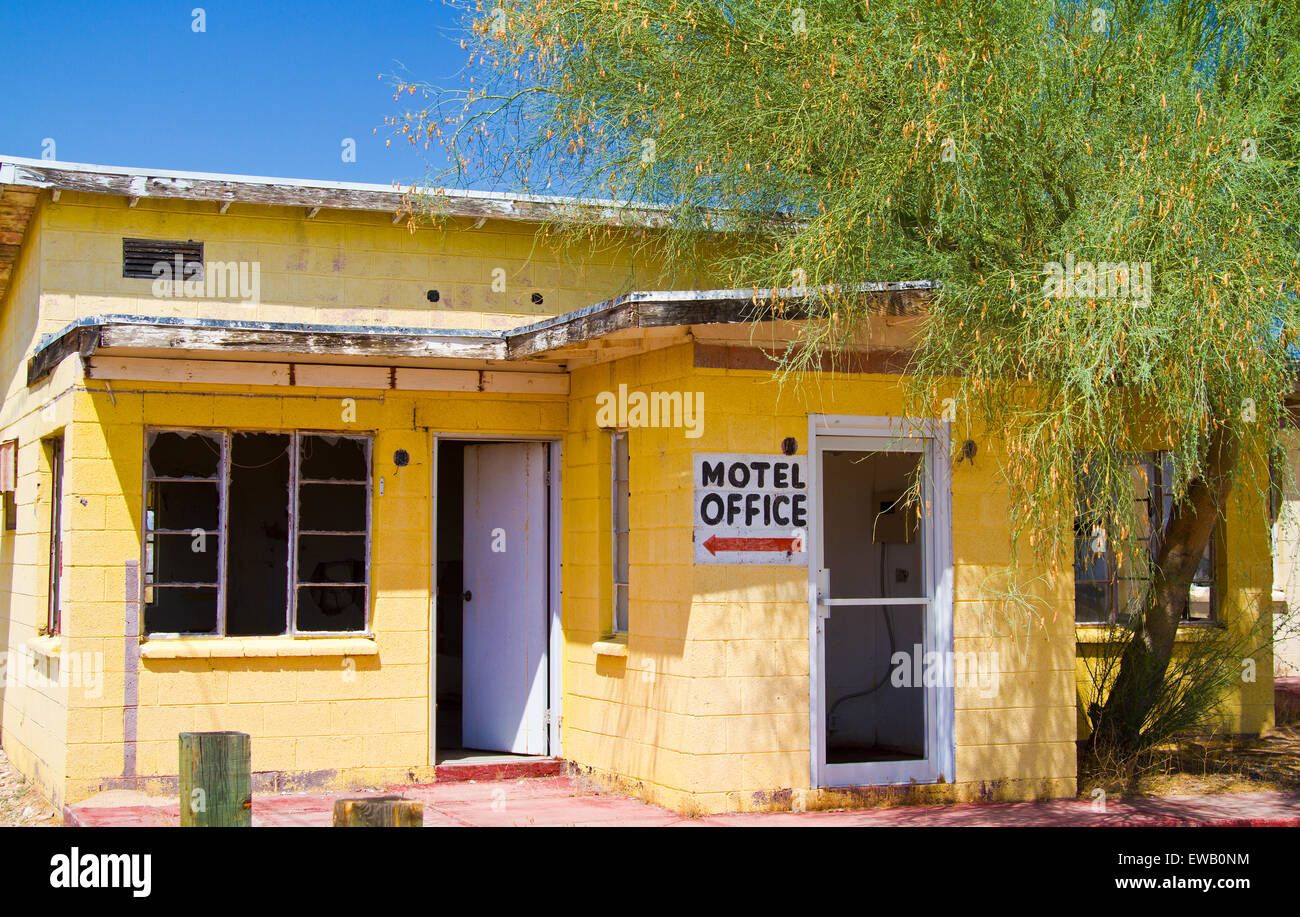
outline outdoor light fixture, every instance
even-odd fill
[[[787,456],[794,455],[798,449],[798,442],[796,438],[792,437],[787,437],[782,440],[781,447],[782,453]]]
[[[409,453],[403,449],[399,449],[394,453],[393,458],[395,465],[399,468],[407,466],[409,464],[410,458]]]
[[[438,302],[440,298],[440,294],[438,290],[434,289],[427,290],[426,296],[429,302]]]

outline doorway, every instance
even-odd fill
[[[552,487],[552,463],[558,453],[558,444],[536,441],[481,441],[438,439],[435,444],[435,580],[432,750],[435,763],[468,762],[503,756],[539,756],[553,754],[552,708],[558,706],[551,661],[560,657],[551,648],[558,637],[558,551],[554,549],[558,522],[558,487]]]
[[[952,780],[953,691],[945,660],[951,659],[951,519],[946,424],[922,424],[921,435],[888,418],[814,418],[809,459],[814,517],[811,528],[810,605],[812,770],[816,786],[876,785]]]

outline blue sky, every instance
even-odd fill
[[[59,2],[0,0],[0,40],[3,44],[8,91],[0,95],[0,154],[40,158],[48,137],[59,160],[136,167],[383,183],[422,178],[427,161],[398,140],[385,149],[390,132],[383,119],[399,110],[388,77],[404,66],[413,76],[446,85],[458,85],[467,53],[461,50],[461,13],[440,0],[226,0]],[[356,162],[342,162],[343,138],[356,140]],[[194,32],[192,9],[204,9],[206,32]],[[436,147],[429,155],[436,169],[445,163]]]

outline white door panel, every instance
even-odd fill
[[[463,744],[469,748],[525,754],[546,754],[546,729],[548,612],[546,446],[540,443],[493,443],[464,447],[464,559]]]

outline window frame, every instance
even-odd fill
[[[0,462],[6,463],[10,486],[0,490],[0,498],[3,502],[2,512],[4,517],[3,526],[3,532],[15,532],[17,528],[17,508],[16,495],[18,475],[18,463],[19,441],[16,437],[0,443]]]
[[[372,559],[374,526],[374,432],[297,429],[194,428],[170,426],[145,426],[144,433],[142,506],[139,593],[141,635],[149,639],[238,639],[245,640],[332,637],[371,637],[373,617]],[[265,434],[289,437],[289,449],[292,455],[289,471],[288,545],[285,569],[286,603],[284,629],[276,634],[231,636],[227,633],[229,492],[232,437],[242,434]],[[217,600],[216,626],[214,633],[148,631],[146,621],[146,597],[150,588],[185,588],[184,584],[155,586],[149,582],[149,550],[154,534],[192,534],[193,530],[179,532],[152,528],[149,516],[149,488],[154,482],[179,480],[212,481],[218,486],[218,530],[214,533],[218,539]],[[318,531],[300,529],[302,483],[364,486],[366,495],[365,532],[330,532],[325,534],[351,536],[364,535],[364,582],[350,585],[364,590],[363,623],[358,630],[303,630],[298,625],[298,596],[300,588],[321,584],[301,581],[298,574],[299,535]],[[151,436],[164,433],[179,433],[219,438],[221,451],[216,478],[193,479],[157,478],[150,474],[149,453]],[[365,449],[365,482],[328,482],[301,477],[301,443],[308,437],[327,437],[359,440]]]
[[[1145,577],[1134,576],[1120,577],[1109,526],[1105,533],[1106,580],[1079,580],[1076,567],[1073,572],[1075,589],[1074,610],[1076,627],[1107,627],[1124,626],[1120,615],[1119,586],[1121,580],[1149,582],[1154,570],[1148,570]],[[1138,452],[1131,467],[1143,467],[1147,480],[1145,493],[1142,497],[1133,496],[1133,502],[1146,504],[1146,512],[1151,528],[1149,535],[1149,560],[1153,562],[1158,546],[1158,539],[1162,533],[1166,510],[1165,504],[1169,499],[1165,480],[1168,450]],[[1206,550],[1209,556],[1209,616],[1204,618],[1181,617],[1177,626],[1222,626],[1220,603],[1222,571],[1220,566],[1222,529],[1216,519]],[[1084,621],[1079,619],[1078,589],[1080,582],[1090,585],[1103,585],[1106,591],[1106,621]],[[1091,538],[1091,532],[1081,536],[1076,530],[1075,556],[1078,556],[1078,538]],[[1158,514],[1151,513],[1151,502],[1158,499],[1160,503]],[[1191,602],[1190,589],[1198,585],[1195,579],[1189,585],[1188,607]]]
[[[627,429],[610,430],[610,473],[611,489],[610,493],[611,607],[611,635],[626,636],[630,629],[630,445]],[[620,520],[620,483],[626,492],[625,506],[628,518]],[[626,461],[626,467],[620,469],[619,452],[620,441]],[[620,566],[619,539],[620,534],[626,538]],[[620,470],[624,472],[625,477],[619,478]],[[620,594],[623,598],[620,610]]]
[[[50,507],[48,537],[47,576],[47,604],[45,624],[37,631],[40,636],[56,636],[61,634],[63,590],[64,540],[64,524],[65,438],[61,432],[42,440],[42,445],[47,451],[50,486]]]

